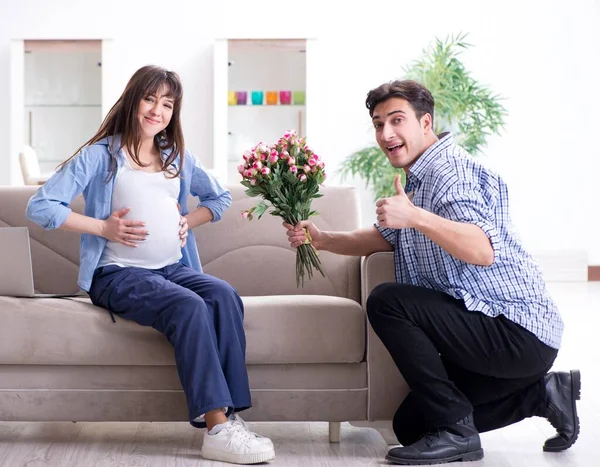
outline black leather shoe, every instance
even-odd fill
[[[386,459],[393,463],[403,465],[419,465],[434,464],[458,461],[475,461],[483,458],[483,451],[478,433],[474,425],[472,415],[469,415],[455,424],[427,434],[409,446],[393,448],[387,454]]]
[[[574,444],[579,434],[580,427],[576,407],[576,400],[580,400],[581,381],[580,370],[571,370],[569,373],[565,372],[554,372],[548,373],[545,377],[546,398],[547,402],[544,415],[548,420],[557,430],[557,435],[551,438],[547,439],[543,447],[543,451],[556,452],[566,450]]]

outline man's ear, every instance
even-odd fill
[[[425,113],[421,118],[421,125],[425,131],[425,132],[432,131],[433,131],[432,124],[432,119],[431,114],[427,113]]]

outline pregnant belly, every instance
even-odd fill
[[[131,247],[115,242],[108,242],[107,247],[110,255],[114,261],[129,266],[144,267],[154,269],[162,267],[177,261],[181,256],[181,241],[179,237],[179,225],[180,217],[175,200],[170,199],[157,202],[148,203],[144,206],[132,206],[125,219],[141,221],[146,223],[145,228],[149,234],[144,241],[136,242],[137,247]]]

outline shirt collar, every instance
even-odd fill
[[[444,132],[439,135],[439,140],[432,145],[418,158],[410,169],[408,176],[411,180],[411,182],[421,181],[429,166],[441,152],[454,143],[453,135],[449,132]]]

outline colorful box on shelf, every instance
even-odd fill
[[[296,105],[304,105],[305,103],[306,95],[305,91],[293,91],[293,104]]]
[[[251,100],[253,105],[262,105],[263,103],[263,98],[264,94],[263,91],[252,91],[251,96]]]
[[[280,104],[285,105],[290,105],[291,103],[291,91],[283,90],[279,91],[279,96]]]
[[[228,105],[236,105],[237,103],[237,95],[235,91],[228,91]]]
[[[269,105],[276,105],[278,102],[278,92],[276,91],[267,91],[266,94],[266,104]]]
[[[237,105],[246,105],[247,103],[247,91],[238,91],[236,92],[237,96]]]

